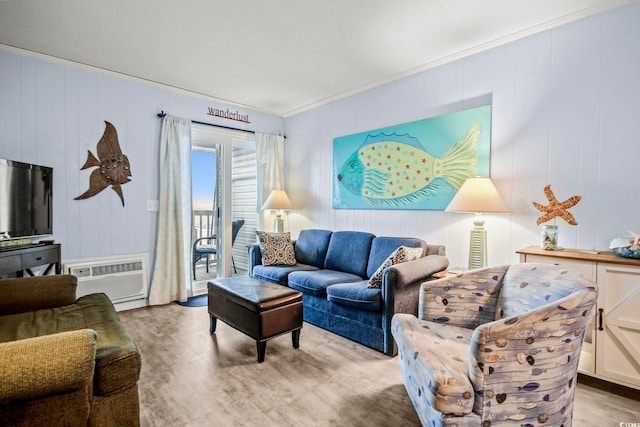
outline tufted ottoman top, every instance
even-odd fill
[[[302,293],[287,287],[246,276],[233,276],[235,277],[212,280],[208,284],[208,291],[211,293],[224,295],[224,297],[254,312],[260,312],[286,305],[302,300]]]

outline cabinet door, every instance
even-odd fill
[[[640,387],[640,267],[616,265],[617,264],[598,263],[599,306],[602,311],[602,330],[598,330],[597,343],[597,362],[596,371],[598,376],[610,378],[617,382],[621,382],[636,388]]]
[[[15,274],[15,272],[21,270],[22,268],[21,260],[20,255],[12,255],[8,256],[4,256],[0,257],[0,274],[5,274],[10,273]]]
[[[596,277],[597,271],[595,262],[560,258],[551,256],[533,255],[527,254],[521,257],[521,261],[529,263],[537,263],[552,264],[573,269],[583,274],[596,282]],[[595,375],[596,370],[596,324],[595,320],[597,311],[595,307],[593,316],[588,329],[585,334],[585,338],[582,347],[578,368],[578,372],[590,375]]]

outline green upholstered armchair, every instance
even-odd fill
[[[69,332],[9,342],[0,344],[0,425],[31,425],[35,426],[60,425],[62,421],[67,425],[87,425],[88,421],[95,360],[96,335],[94,331],[85,329],[77,331]]]
[[[0,425],[23,426],[61,425],[122,426],[139,426],[139,401],[137,384],[141,366],[140,355],[135,344],[120,321],[111,301],[103,294],[94,294],[75,299],[77,279],[69,275],[0,279],[0,393]]]
[[[423,425],[434,426],[506,426],[571,425],[574,393],[581,346],[593,313],[597,294],[596,285],[588,278],[574,271],[554,265],[528,263],[475,270],[456,276],[423,283],[420,292],[419,317],[403,314],[396,314],[392,321],[392,333],[398,345],[400,370],[408,393]]]

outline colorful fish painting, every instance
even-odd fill
[[[93,167],[98,167],[91,174],[89,180],[89,189],[79,196],[73,200],[87,199],[99,193],[109,186],[117,193],[121,200],[123,208],[125,204],[121,186],[130,181],[131,173],[129,160],[122,152],[118,140],[116,128],[109,122],[105,120],[106,128],[101,138],[97,144],[97,158],[89,149],[86,161],[80,170],[87,169]]]
[[[487,104],[433,117],[339,137],[333,138],[332,208],[340,209],[444,210],[467,178],[475,176],[489,176],[491,137],[491,105]]]
[[[439,158],[432,155],[414,138],[408,135],[386,134],[373,135],[356,151],[349,157],[340,170],[336,180],[353,194],[363,197],[370,205],[375,207],[407,205],[433,195],[438,191],[440,184],[436,179],[440,177],[457,191],[467,178],[477,175],[478,150],[477,145],[480,132],[479,124],[474,124],[464,137]]]

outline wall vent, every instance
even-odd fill
[[[77,260],[66,262],[64,266],[64,272],[76,276],[78,280],[77,297],[100,292],[105,293],[114,304],[123,303],[138,300],[146,300],[148,288],[147,253],[122,256]]]

